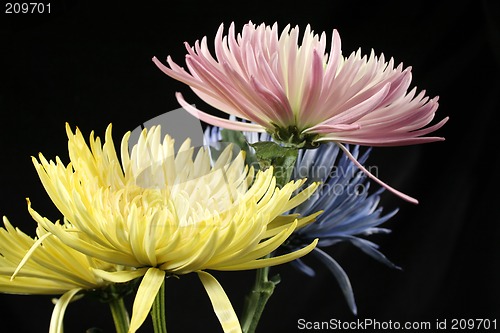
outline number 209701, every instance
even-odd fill
[[[51,12],[51,3],[43,3],[31,2],[29,3],[25,2],[23,3],[5,3],[5,14],[45,14],[43,13],[50,14]]]

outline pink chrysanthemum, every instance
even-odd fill
[[[208,48],[206,37],[192,47],[186,43],[187,52],[186,62],[189,72],[179,66],[168,56],[166,66],[153,57],[153,61],[162,71],[171,77],[189,85],[198,96],[213,107],[253,123],[234,121],[213,116],[197,109],[185,101],[181,93],[176,94],[177,100],[190,113],[209,124],[235,130],[262,132],[267,131],[278,141],[304,147],[312,147],[323,141],[333,141],[339,143],[349,143],[372,146],[392,146],[414,144],[444,140],[439,137],[424,137],[446,124],[448,117],[429,127],[438,106],[438,97],[431,99],[423,91],[417,94],[416,87],[408,92],[411,81],[411,68],[404,69],[402,63],[395,68],[393,58],[386,62],[383,53],[378,58],[372,51],[369,57],[361,55],[360,49],[347,57],[342,56],[340,36],[334,29],[329,55],[326,51],[326,34],[317,35],[307,26],[299,46],[299,28],[287,26],[279,36],[277,23],[271,27],[264,24],[257,26],[250,22],[244,26],[242,32],[236,36],[234,24],[230,24],[228,36],[223,36],[223,24],[219,29],[215,38],[215,59]],[[375,179],[394,192],[401,194]],[[417,201],[406,196],[411,201]]]

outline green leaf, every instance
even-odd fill
[[[228,142],[233,143],[239,147],[242,150],[246,152],[245,163],[248,165],[254,165],[257,161],[254,153],[251,149],[243,133],[244,132],[225,129],[221,129],[220,132],[222,138],[222,142]]]
[[[298,154],[298,149],[295,147],[284,147],[274,142],[266,142],[258,142],[251,145],[255,149],[257,160],[263,170],[271,166],[274,166],[274,173],[278,186],[282,187],[290,180]]]
[[[298,150],[289,148],[285,151],[281,157],[278,157],[275,161],[275,168],[274,172],[276,177],[277,183],[281,187],[285,185],[291,178],[298,155]]]
[[[268,141],[263,141],[261,142],[257,142],[251,145],[255,150],[257,159],[259,160],[263,159],[264,160],[271,160],[275,158],[280,156],[283,152],[285,150],[290,148],[286,147],[283,147],[278,144],[274,142]]]
[[[248,144],[244,135],[241,131],[237,131],[225,129],[221,129],[220,132],[222,139],[223,142],[230,142],[234,143],[239,146],[242,150],[247,150],[248,148]]]

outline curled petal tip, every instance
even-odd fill
[[[337,143],[339,147],[354,164],[370,178],[385,188],[389,191],[395,194],[404,200],[414,204],[418,204],[419,202],[418,200],[395,189],[382,181],[367,170],[351,153],[343,144]]]

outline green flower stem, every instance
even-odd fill
[[[164,280],[156,296],[151,309],[151,315],[153,324],[154,332],[157,333],[167,333],[166,325],[165,304],[165,280]]]
[[[245,301],[242,319],[242,331],[245,333],[254,333],[267,303],[273,293],[276,286],[280,281],[278,274],[269,280],[269,267],[264,267],[257,270],[254,286],[250,293],[246,296]],[[273,142],[258,142],[251,145],[255,150],[256,156],[260,169],[263,170],[273,165],[277,186],[281,188],[289,182],[298,156],[298,147],[287,147],[281,146]],[[272,257],[270,253],[266,258]]]
[[[254,333],[260,320],[262,314],[268,301],[273,293],[276,285],[279,283],[279,276],[277,275],[270,280],[268,279],[269,267],[264,267],[266,268],[257,269],[255,284],[251,292],[246,296],[245,301],[243,318],[242,323],[242,331],[245,333]],[[270,255],[266,256],[270,258]]]
[[[124,303],[123,298],[119,297],[120,298],[113,298],[110,302],[109,300],[109,305],[112,315],[114,321],[115,327],[117,333],[127,333],[129,328],[129,321],[130,323],[129,315]]]

